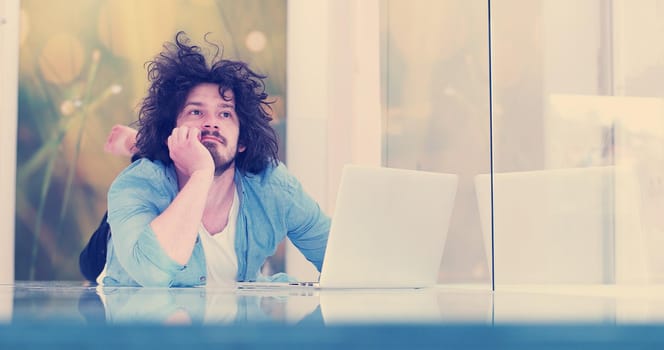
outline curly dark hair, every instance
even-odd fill
[[[198,85],[204,83],[217,84],[220,88],[220,95],[224,97],[224,92],[230,89],[234,93],[236,113],[239,119],[240,129],[238,143],[246,148],[244,152],[238,153],[235,162],[236,169],[243,173],[258,174],[269,166],[278,164],[278,141],[276,133],[270,124],[271,118],[268,112],[273,101],[268,101],[264,81],[266,76],[258,74],[251,70],[245,62],[222,59],[219,46],[206,40],[215,50],[208,63],[202,49],[198,46],[191,44],[187,34],[181,31],[175,35],[175,40],[164,44],[164,50],[151,61],[146,63],[150,85],[147,96],[143,100],[139,111],[137,145],[140,157],[161,161],[166,164],[172,163],[166,141],[176,125],[177,116],[184,107],[189,92]]]

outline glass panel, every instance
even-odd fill
[[[383,31],[383,100],[385,105],[384,164],[391,167],[457,174],[459,183],[446,243],[439,278],[440,282],[487,283],[491,280],[486,250],[490,252],[490,230],[483,235],[474,186],[475,175],[489,172],[489,129],[487,8],[485,2],[457,0],[436,0],[424,1],[390,0],[382,3]],[[484,201],[483,206],[488,207],[489,201]]]
[[[634,175],[634,181],[638,191],[635,204],[640,222],[635,222],[628,243],[644,254],[645,275],[650,283],[664,283],[664,255],[660,254],[664,246],[664,216],[661,212],[664,208],[664,98],[664,46],[661,39],[664,34],[664,24],[661,19],[664,14],[664,0],[650,0],[634,2],[620,0],[614,2],[611,14],[614,25],[613,48],[614,96],[614,108],[620,108],[615,115],[614,123],[616,128],[615,145],[616,164],[630,169]],[[631,203],[621,203],[626,210]]]
[[[664,2],[648,1],[643,2],[550,0],[531,1],[505,0],[492,5],[493,69],[494,103],[493,107],[495,284],[522,283],[647,283],[657,276],[655,254],[661,247],[663,222],[655,210],[662,205],[662,136],[664,132],[664,101],[654,96],[661,96],[664,84],[656,77],[664,72],[663,47],[656,44],[664,26],[655,20]]]

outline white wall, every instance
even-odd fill
[[[380,165],[382,148],[380,89],[380,46],[379,0],[289,0],[287,14],[287,119],[287,166],[300,180],[304,187],[328,214],[332,215],[341,171],[344,164],[353,163]],[[290,244],[287,248],[286,271],[301,280],[310,280],[316,277],[315,269]]]
[[[15,182],[16,149],[18,64],[19,0],[0,0],[0,118],[1,122],[0,133],[0,264],[0,284],[13,283],[14,279],[14,246]]]

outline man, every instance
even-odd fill
[[[221,59],[217,54],[208,63],[199,46],[190,45],[185,33],[180,32],[148,66],[149,92],[140,109],[136,149],[139,157],[114,180],[108,192],[108,220],[112,233],[108,246],[104,285],[153,286],[189,286],[261,279],[259,269],[286,236],[320,271],[331,221],[304,191],[299,183],[277,159],[278,143],[267,112],[270,107],[264,87],[263,76],[256,74],[244,62]]]

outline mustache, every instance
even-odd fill
[[[208,136],[212,136],[221,140],[223,144],[227,144],[227,142],[226,138],[221,135],[218,131],[214,130],[202,130],[200,136],[201,134],[201,138]]]

